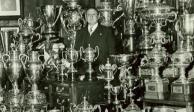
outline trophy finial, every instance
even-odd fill
[[[110,59],[108,57],[107,59],[107,64],[111,63],[110,62]]]

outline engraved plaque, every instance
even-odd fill
[[[183,92],[183,87],[181,86],[173,86],[172,90],[173,88],[172,92],[173,90],[173,93],[177,93],[182,94]]]
[[[157,85],[153,83],[150,83],[146,84],[146,92],[157,92]]]

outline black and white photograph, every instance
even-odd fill
[[[194,112],[194,0],[0,0],[0,112]]]

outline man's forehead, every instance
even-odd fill
[[[97,11],[94,9],[88,9],[87,12],[87,14],[97,14]]]

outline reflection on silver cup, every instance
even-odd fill
[[[41,9],[42,14],[44,18],[44,20],[48,28],[45,32],[46,33],[51,34],[49,33],[54,33],[53,29],[52,29],[56,23],[59,18],[62,8],[61,6],[58,10],[58,6],[54,5],[44,5],[46,6],[42,6]]]
[[[136,9],[135,5],[136,7],[136,0],[122,0],[123,3],[122,6],[126,15],[130,17],[132,17],[133,16],[135,12],[135,7]]]
[[[194,34],[194,14],[185,14],[181,17],[183,18],[182,25],[182,29],[184,34],[186,35],[190,35],[190,36]]]

